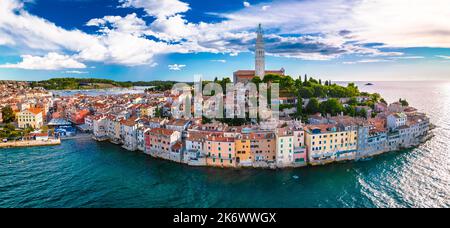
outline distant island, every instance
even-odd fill
[[[368,83],[364,85],[369,86],[375,85],[371,83]]]

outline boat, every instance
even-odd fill
[[[369,86],[375,85],[371,83],[368,83],[364,85]]]

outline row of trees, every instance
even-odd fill
[[[0,129],[0,139],[17,139],[29,134],[31,132],[35,130],[31,127],[28,127],[22,130],[16,129],[16,128],[13,124],[9,123],[8,123]]]
[[[31,87],[42,87],[49,90],[53,90],[76,89],[80,89],[90,84],[106,84],[117,87],[132,87],[134,83],[130,82],[120,82],[112,80],[107,79],[87,78],[53,78],[48,80],[38,81],[31,82]]]

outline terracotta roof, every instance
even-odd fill
[[[28,111],[34,114],[34,115],[38,115],[39,113],[43,112],[43,110],[39,108],[30,108],[26,111]]]
[[[167,136],[172,135],[175,131],[169,129],[161,128],[154,128],[149,131],[149,133],[161,135],[165,135]]]

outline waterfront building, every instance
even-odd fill
[[[238,134],[238,135],[235,140],[236,160],[237,165],[247,167],[252,166],[253,158],[252,159],[251,146],[251,139],[249,134]]]
[[[305,128],[305,141],[309,164],[320,164],[342,160],[349,160],[356,157],[357,145],[357,126],[340,126],[333,124],[323,124],[321,125],[313,125]]]
[[[123,143],[123,142],[121,135],[121,126],[120,121],[124,120],[113,115],[109,115],[105,117],[107,118],[106,119],[107,135],[109,139],[112,143],[117,144]]]
[[[144,152],[145,150],[145,132],[149,131],[151,129],[141,126],[136,130],[137,138],[137,150]]]
[[[275,163],[276,157],[277,146],[276,145],[276,138],[275,133],[271,132],[251,132],[250,137],[251,142],[250,143],[252,156],[254,165],[258,166],[259,165],[266,165]]]
[[[132,118],[127,120],[123,120],[120,122],[121,126],[121,132],[123,132],[123,135],[121,135],[123,139],[123,148],[127,149],[128,150],[133,151],[137,150],[138,141],[137,138],[137,131],[138,125],[136,121],[138,119],[134,118]]]
[[[184,163],[195,166],[206,166],[206,153],[205,153],[203,148],[205,139],[209,133],[188,131],[188,133],[187,137],[185,141],[186,147],[184,157]]]
[[[291,130],[287,128],[279,128],[281,129],[277,129],[276,140],[277,147],[276,154],[276,163],[277,167],[287,167],[293,165],[294,158],[293,153],[294,155],[294,136],[292,130]]]
[[[407,117],[406,114],[402,113],[394,113],[387,116],[387,127],[392,131],[402,126],[405,126],[407,121]]]
[[[24,128],[31,127],[35,129],[38,129],[42,127],[44,123],[43,118],[43,110],[39,108],[29,108],[25,110],[18,113],[17,115],[18,127],[20,128]]]
[[[105,116],[101,115],[97,115],[92,117],[93,125],[93,131],[94,137],[98,140],[103,140],[108,138],[107,131],[107,119]]]
[[[88,131],[93,131],[93,122],[92,118],[93,116],[91,115],[89,115],[85,117],[85,125]]]
[[[307,164],[307,156],[305,142],[305,132],[303,127],[297,127],[293,129],[293,138],[294,142],[293,153],[293,162],[295,166],[303,166]]]
[[[154,156],[158,156],[162,153],[167,153],[171,150],[170,149],[177,141],[181,140],[181,133],[177,131],[172,130],[163,128],[154,128],[147,131],[145,133],[145,153]]]
[[[208,136],[205,140],[203,148],[207,156],[206,162],[208,166],[223,167],[236,167],[236,163],[235,161],[236,157],[235,148],[235,139],[230,137]]]
[[[362,158],[371,156],[383,153],[388,150],[388,133],[386,128],[382,127],[377,127],[377,125],[373,123],[358,126],[358,147],[357,154],[356,158]]]

